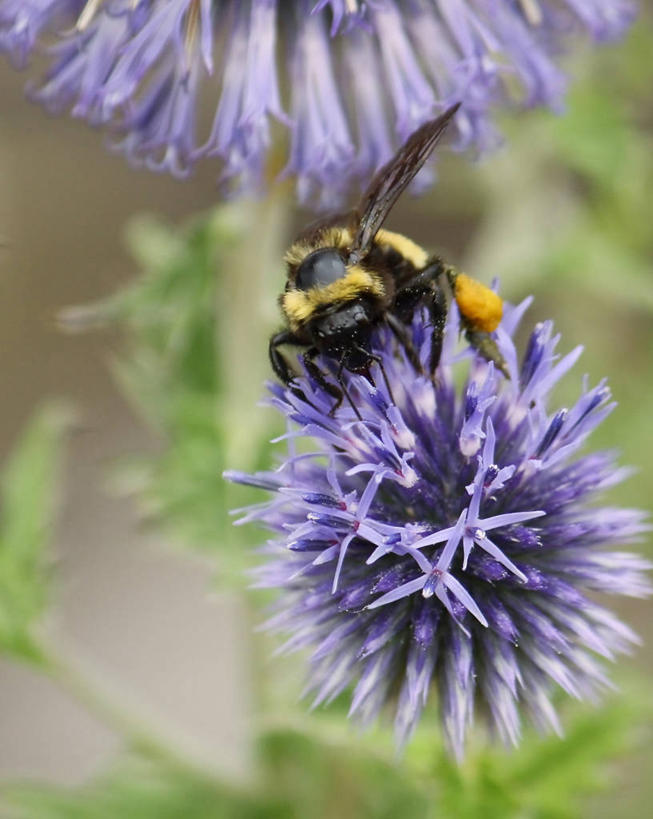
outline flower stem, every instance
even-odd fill
[[[215,306],[223,383],[221,411],[226,419],[230,433],[225,445],[225,462],[228,467],[242,468],[243,463],[255,466],[265,442],[271,437],[271,417],[259,407],[262,381],[272,375],[267,355],[268,341],[273,328],[281,320],[276,301],[284,286],[283,256],[287,245],[295,193],[289,182],[272,185],[267,197],[257,200],[245,200],[229,205],[233,219],[241,226],[241,238],[226,256]],[[260,624],[259,592],[240,588],[238,601],[243,631],[243,658],[249,683],[248,697],[251,712],[256,716],[250,721],[252,737],[258,735],[258,724],[253,724],[259,714],[266,712],[274,698],[272,691],[275,681],[264,659],[268,653],[264,638],[256,629]],[[234,539],[233,548],[251,548],[251,544],[243,539],[243,529],[234,529],[230,518],[227,523],[227,536]],[[224,218],[225,206],[220,206],[218,213]]]
[[[231,433],[225,455],[227,463],[242,466],[244,461],[252,463],[257,456],[256,445],[269,436],[270,417],[258,407],[262,381],[272,375],[266,351],[273,327],[281,321],[276,299],[284,287],[283,257],[287,244],[293,196],[291,186],[279,183],[265,199],[242,201],[230,205],[233,219],[240,224],[241,238],[231,252],[226,252],[217,295],[216,313],[223,378],[224,401],[221,411],[226,415]],[[223,219],[224,205],[218,210]]]

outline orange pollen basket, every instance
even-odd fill
[[[496,293],[481,283],[463,273],[457,275],[455,282],[454,295],[461,314],[473,330],[487,332],[493,332],[498,326],[501,320],[503,312],[503,301]]]

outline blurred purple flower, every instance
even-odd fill
[[[552,58],[577,34],[587,33],[597,41],[620,36],[635,16],[630,0],[299,0],[282,4],[277,0],[214,1],[210,0],[0,0],[0,49],[22,68],[37,45],[45,47],[53,62],[33,96],[53,112],[67,110],[118,135],[117,145],[135,162],[183,176],[202,158],[219,157],[222,161],[221,179],[239,190],[260,187],[272,138],[272,119],[290,130],[290,153],[286,173],[296,175],[302,199],[321,198],[321,204],[331,204],[354,179],[366,179],[418,125],[458,100],[464,104],[456,119],[457,148],[487,149],[498,141],[488,112],[494,104],[561,107],[566,80]],[[217,100],[214,122],[202,138],[198,123],[199,95]],[[287,91],[287,107],[282,104],[280,85]]]
[[[291,634],[284,649],[311,649],[307,691],[314,695],[313,705],[327,702],[352,687],[351,713],[368,722],[389,702],[394,705],[397,742],[402,745],[411,735],[432,689],[438,692],[442,724],[449,747],[460,758],[475,709],[486,716],[492,729],[505,743],[518,743],[523,713],[540,727],[560,730],[552,699],[556,685],[576,698],[589,698],[609,684],[599,660],[629,651],[638,637],[611,612],[590,598],[593,592],[640,597],[651,591],[644,573],[651,566],[639,556],[620,550],[648,530],[641,511],[597,506],[601,493],[631,474],[615,465],[612,451],[578,455],[588,436],[614,408],[606,383],[587,388],[571,408],[551,412],[547,406],[552,388],[575,365],[580,349],[558,357],[551,322],[536,325],[520,365],[512,338],[530,300],[507,310],[496,336],[512,377],[508,380],[468,350],[456,353],[460,325],[455,308],[450,315],[436,385],[413,369],[386,327],[378,329],[374,348],[381,356],[397,404],[393,404],[378,370],[375,389],[363,376],[349,375],[348,388],[363,418],[359,422],[351,407],[343,405],[331,416],[332,398],[304,373],[298,392],[271,383],[272,403],[287,419],[288,454],[278,471],[248,475],[231,471],[227,478],[274,492],[272,500],[247,509],[239,522],[258,521],[275,534],[261,550],[270,557],[256,572],[257,586],[281,589],[269,627]],[[426,369],[430,346],[426,315],[416,315],[411,330]],[[454,363],[469,370],[459,395],[453,376]],[[311,447],[294,448],[296,440],[311,439]]]

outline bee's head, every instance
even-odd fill
[[[375,272],[360,265],[348,264],[346,236],[343,231],[333,232],[327,236],[320,236],[321,246],[308,249],[305,245],[297,244],[286,256],[289,272],[285,291],[280,298],[280,305],[290,328],[294,332],[311,339],[320,349],[342,349],[345,344],[345,339],[353,334],[362,338],[363,329],[369,322],[370,303],[379,303],[384,297],[383,281]]]
[[[305,257],[299,266],[296,273],[295,286],[298,290],[306,291],[316,288],[324,287],[346,276],[347,270],[342,253],[339,249],[331,247],[317,249]]]

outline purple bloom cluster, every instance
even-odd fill
[[[547,407],[552,389],[577,361],[581,348],[560,357],[550,321],[535,326],[520,364],[512,338],[530,300],[509,308],[495,336],[510,370],[509,380],[467,349],[457,352],[460,322],[455,307],[450,314],[436,383],[416,373],[386,327],[378,328],[374,348],[382,358],[392,398],[379,371],[373,372],[376,388],[364,376],[348,375],[348,388],[363,420],[345,403],[331,414],[333,400],[304,372],[300,391],[270,384],[271,402],[287,419],[288,454],[276,472],[227,474],[231,480],[272,491],[273,499],[245,510],[239,522],[258,521],[274,534],[262,549],[269,559],[256,570],[257,586],[281,589],[269,627],[290,634],[284,649],[311,649],[307,691],[316,705],[330,701],[351,686],[351,713],[368,722],[389,702],[394,708],[397,742],[408,740],[433,689],[437,691],[444,734],[453,753],[460,758],[476,710],[485,715],[493,731],[505,742],[518,743],[522,713],[542,728],[560,729],[551,698],[556,685],[575,698],[589,698],[609,684],[600,660],[629,650],[638,637],[609,610],[590,598],[593,592],[641,597],[649,593],[645,560],[620,548],[639,539],[648,528],[640,511],[596,505],[601,492],[627,477],[629,470],[615,466],[615,452],[578,453],[588,436],[614,408],[606,383],[587,387],[571,408],[552,411]],[[415,315],[412,336],[425,368],[431,347],[426,315]],[[460,391],[455,369],[468,373]]]
[[[329,193],[324,202],[333,200],[353,178],[366,179],[419,124],[460,100],[464,104],[456,119],[457,147],[486,149],[497,140],[488,113],[492,104],[561,105],[566,80],[552,58],[573,34],[587,32],[597,41],[621,35],[634,16],[631,0],[311,0],[223,0],[0,0],[0,49],[22,68],[37,45],[47,50],[52,61],[44,79],[30,92],[52,112],[66,111],[110,130],[118,146],[134,162],[182,176],[201,158],[216,157],[222,162],[221,180],[237,188],[254,189],[261,184],[275,121],[290,131],[290,154],[285,173],[296,175],[303,200]],[[213,125],[202,135],[198,124],[199,94],[218,100]],[[282,103],[282,86],[288,99]]]

